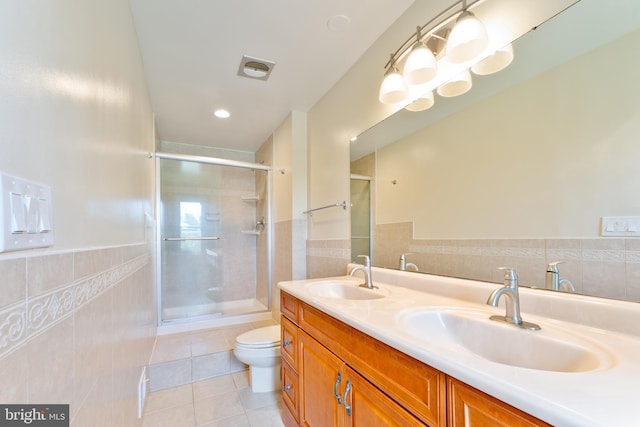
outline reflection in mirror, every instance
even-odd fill
[[[498,266],[516,267],[521,284],[539,288],[553,287],[548,267],[557,261],[558,279],[567,279],[558,290],[640,302],[640,237],[601,237],[602,216],[640,216],[637,184],[640,180],[640,146],[636,143],[640,130],[640,83],[640,57],[636,51],[640,40],[640,4],[635,0],[622,0],[612,3],[595,0],[583,0],[514,43],[517,54],[512,65],[497,75],[476,80],[473,91],[457,99],[439,99],[434,108],[418,114],[402,110],[361,135],[352,147],[352,173],[374,176],[374,210],[373,265],[399,269],[401,253],[422,272],[501,283]]]
[[[364,255],[371,256],[372,251],[371,228],[371,177],[363,175],[351,174],[350,190],[351,212],[351,262],[359,262],[358,255]]]

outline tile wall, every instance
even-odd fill
[[[71,426],[139,426],[141,421],[137,418],[137,385],[144,367],[149,361],[156,333],[156,301],[152,252],[147,244],[106,248],[10,257],[0,260],[3,290],[0,294],[0,377],[4,380],[0,391],[0,401],[6,403],[52,403],[70,404]]]
[[[351,243],[350,239],[336,239],[334,240],[307,240],[307,278],[312,278],[336,276],[340,276],[345,274],[346,265],[350,262],[351,256],[350,247]]]
[[[563,261],[558,267],[562,277],[571,280],[577,292],[595,296],[640,302],[640,239],[608,238],[574,239],[473,239],[439,240],[413,239],[413,226],[412,221],[392,224],[375,225],[374,265],[389,268],[398,268],[399,254],[408,253],[407,262],[415,263],[421,271],[434,274],[498,282],[502,282],[503,274],[496,267],[504,266],[517,268],[520,283],[530,286],[544,287],[546,267],[549,262]]]

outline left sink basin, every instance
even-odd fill
[[[327,298],[347,300],[365,300],[380,299],[389,295],[389,292],[383,288],[373,289],[364,288],[359,286],[361,281],[342,279],[337,279],[333,280],[326,280],[314,282],[308,287],[308,291],[314,295]]]

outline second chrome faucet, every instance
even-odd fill
[[[500,270],[504,270],[504,286],[493,291],[487,300],[487,304],[497,307],[500,299],[503,295],[506,300],[505,302],[506,312],[504,316],[496,315],[489,316],[491,320],[500,321],[525,329],[534,330],[539,330],[540,326],[533,323],[523,321],[520,312],[518,278],[515,269],[507,267],[499,267]]]

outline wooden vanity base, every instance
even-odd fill
[[[283,410],[283,422],[287,427],[302,426],[324,427],[345,426],[387,427],[392,426],[549,426],[543,422],[453,378],[373,338],[282,291],[281,296],[281,307]]]

